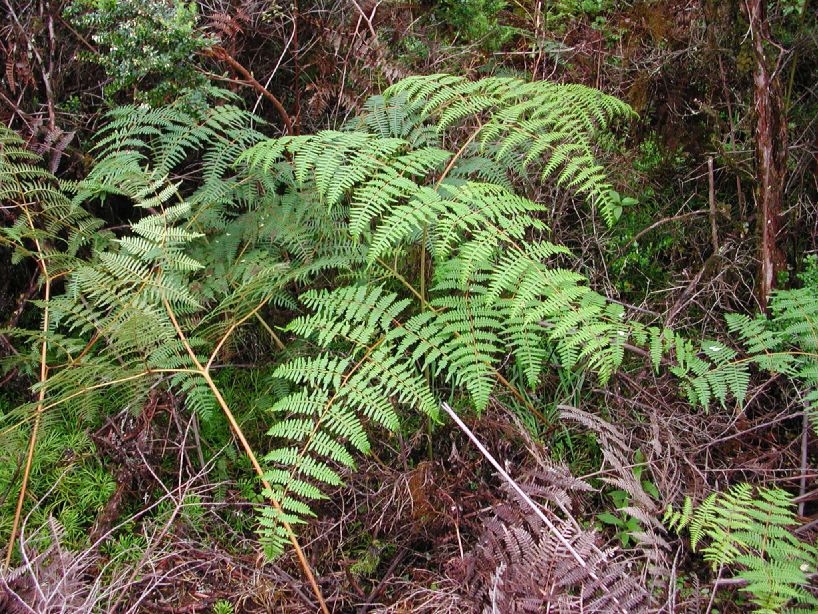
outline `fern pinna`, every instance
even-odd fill
[[[805,272],[800,275],[801,288],[773,291],[770,301],[770,315],[725,314],[728,329],[735,339],[735,348],[722,341],[704,340],[696,344],[676,331],[642,326],[637,322],[629,323],[633,338],[649,347],[651,358],[656,369],[664,364],[679,380],[691,404],[706,407],[715,400],[724,407],[731,400],[740,405],[745,400],[753,368],[787,376],[794,384],[798,404],[803,406],[814,427],[818,424],[818,365],[816,361],[818,346],[818,265],[814,258],[809,258]]]
[[[587,196],[598,207],[608,224],[615,220],[614,206],[605,172],[593,155],[593,137],[616,120],[632,113],[629,107],[618,99],[581,85],[544,82],[528,82],[514,78],[493,77],[474,81],[451,74],[407,77],[367,103],[367,112],[358,121],[379,135],[405,138],[415,145],[422,143],[438,143],[443,135],[465,127],[472,132],[458,153],[465,159],[458,170],[459,174],[476,173],[493,183],[505,184],[504,171],[544,181],[553,178],[557,184]]]

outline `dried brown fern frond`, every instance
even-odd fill
[[[605,461],[613,471],[611,476],[603,475],[600,479],[605,482],[628,493],[635,505],[647,512],[660,512],[660,507],[645,490],[643,485],[633,472],[634,463],[632,457],[634,448],[621,431],[609,423],[595,415],[573,407],[563,405],[559,407],[562,418],[578,423],[592,431],[596,436]]]
[[[218,39],[222,42],[233,38],[243,31],[242,25],[242,21],[238,16],[234,17],[226,13],[217,12],[212,14],[208,18],[208,25]]]
[[[571,552],[539,518],[522,505],[519,497],[507,493],[507,502],[495,508],[493,516],[484,520],[484,532],[477,546],[462,560],[452,561],[450,574],[463,583],[467,597],[486,612],[514,613],[551,611],[578,612],[646,612],[652,610],[650,594],[627,562],[613,550],[601,550],[598,545],[603,539],[593,531],[581,529],[570,517],[564,519],[553,512],[547,512],[564,540],[573,548]],[[524,480],[524,488],[530,497],[537,497],[549,492],[557,493],[552,503],[570,501],[570,493],[553,480],[553,474],[538,472]],[[585,562],[584,566],[578,562],[576,554]]]
[[[78,565],[76,554],[61,548],[61,543],[64,531],[61,525],[51,517],[47,525],[49,533],[33,537],[31,543],[42,542],[44,546],[40,553],[32,553],[25,557],[24,564],[7,572],[0,572],[0,612],[11,614],[35,612],[39,614],[73,613],[82,614],[89,610],[88,599],[91,588],[84,576],[89,564]]]
[[[663,507],[662,502],[656,500],[646,491],[641,472],[637,474],[633,469],[641,465],[635,461],[635,451],[640,448],[627,438],[623,432],[600,417],[570,406],[560,406],[562,418],[582,425],[594,433],[608,469],[607,474],[601,476],[600,480],[627,493],[630,498],[630,504],[619,511],[640,520],[642,529],[631,533],[642,552],[647,564],[647,570],[654,588],[667,589],[670,571],[669,558],[671,547],[664,537],[665,529],[660,519]],[[661,446],[660,437],[654,436],[653,447]],[[650,462],[644,468],[650,468]]]
[[[655,610],[649,590],[644,586],[639,570],[614,549],[601,550],[602,536],[592,530],[583,529],[572,515],[572,502],[576,495],[592,490],[590,485],[572,476],[568,470],[542,458],[538,459],[538,467],[514,481],[462,421],[443,403],[443,408],[472,441],[503,478],[504,502],[496,505],[483,521],[483,533],[476,547],[465,556],[450,563],[450,575],[463,584],[466,596],[476,608],[489,612],[513,613],[550,611],[583,612],[646,612]]]

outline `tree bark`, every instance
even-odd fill
[[[785,268],[785,260],[777,240],[781,225],[781,218],[787,150],[787,126],[783,108],[782,85],[779,71],[781,56],[780,51],[775,62],[767,56],[772,43],[767,16],[767,0],[747,0],[745,5],[750,26],[755,64],[753,78],[756,119],[757,197],[757,217],[759,273],[757,293],[760,309],[767,311],[770,293],[775,286],[778,273]]]

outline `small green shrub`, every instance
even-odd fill
[[[513,32],[512,28],[499,24],[499,13],[506,8],[507,3],[503,0],[443,0],[436,10],[439,18],[445,23],[449,25],[460,41],[469,42],[479,42],[484,49],[491,50],[499,49],[506,42]]]
[[[229,602],[225,600],[219,600],[214,604],[212,612],[214,614],[234,614],[234,610],[233,605]]]
[[[139,88],[138,96],[144,96],[153,103],[163,101],[181,89],[201,82],[201,78],[190,59],[198,52],[212,43],[197,30],[197,7],[195,2],[151,0],[77,0],[66,7],[65,16],[79,29],[91,33],[91,38],[97,46],[97,53],[84,53],[84,58],[101,66],[112,80],[105,87],[106,96],[111,97],[124,90]]]

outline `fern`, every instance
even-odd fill
[[[169,317],[167,305],[182,318],[188,343],[205,363],[219,340],[248,307],[236,295],[274,300],[269,291],[210,292],[201,282],[207,279],[196,253],[207,235],[197,230],[204,227],[210,232],[224,223],[199,225],[209,212],[204,204],[214,183],[229,184],[229,178],[205,175],[202,183],[182,179],[189,158],[223,149],[228,140],[239,145],[227,156],[230,162],[258,136],[248,126],[251,116],[234,108],[205,108],[203,98],[196,103],[192,96],[160,111],[139,107],[115,111],[99,145],[104,155],[84,181],[63,183],[35,166],[37,159],[23,150],[21,141],[3,129],[0,151],[2,198],[20,211],[15,224],[2,230],[3,239],[14,247],[20,257],[37,255],[51,279],[65,278],[64,290],[34,304],[49,311],[48,327],[42,331],[9,330],[20,341],[46,346],[49,378],[38,386],[44,391],[40,450],[53,432],[60,432],[62,422],[94,425],[103,414],[128,409],[137,413],[147,400],[149,391],[166,380],[186,397],[189,406],[209,419],[215,406],[212,392],[193,370],[193,362]],[[113,197],[127,200],[140,212],[127,233],[117,239],[86,211],[88,203]],[[11,450],[19,450],[25,426],[39,408],[27,403],[4,415],[4,441],[14,441]],[[220,305],[221,322],[199,333],[195,330],[206,308]],[[33,353],[7,358],[6,365],[34,372]],[[209,210],[222,220],[227,214],[222,201]],[[38,255],[30,252],[31,240],[38,241]]]
[[[479,412],[501,388],[521,395],[501,373],[506,356],[512,356],[533,388],[552,354],[567,368],[594,369],[604,381],[623,361],[623,345],[633,332],[622,319],[622,311],[586,286],[584,278],[567,268],[570,252],[548,240],[549,231],[538,218],[545,207],[509,190],[515,173],[553,181],[596,203],[605,215],[608,184],[592,156],[594,135],[630,112],[625,105],[589,89],[504,79],[466,80],[441,76],[407,80],[371,102],[353,129],[266,140],[251,127],[258,120],[234,106],[232,95],[213,89],[188,92],[166,108],[123,107],[110,114],[97,142],[98,161],[85,179],[53,189],[60,206],[81,216],[85,206],[116,200],[133,206],[133,223],[121,236],[94,232],[94,222],[83,222],[96,248],[74,260],[63,291],[48,303],[53,316],[47,338],[53,364],[46,403],[70,411],[99,412],[107,392],[121,394],[121,404],[138,411],[152,386],[164,386],[183,396],[188,408],[207,420],[215,419],[218,398],[202,373],[236,344],[236,330],[258,320],[280,348],[284,345],[263,315],[269,305],[305,310],[285,330],[310,341],[316,352],[302,352],[274,369],[274,377],[289,384],[289,394],[270,402],[269,452],[265,459],[267,494],[281,505],[261,510],[261,537],[269,553],[281,552],[291,525],[307,522],[315,505],[369,449],[370,428],[396,429],[401,412],[418,411],[435,419],[440,391],[463,391]],[[455,150],[447,133],[475,121],[473,136]],[[316,284],[329,289],[298,294],[302,286]],[[10,238],[24,250],[23,227]]]
[[[664,520],[670,529],[680,532],[685,528],[689,531],[691,547],[695,552],[700,546],[704,558],[716,571],[724,567],[737,569],[736,576],[748,582],[740,589],[750,594],[751,600],[761,612],[780,612],[794,603],[803,606],[818,606],[818,599],[806,589],[809,585],[808,574],[814,573],[818,555],[818,549],[794,537],[788,529],[797,525],[792,503],[788,494],[780,489],[754,488],[748,484],[739,484],[722,493],[712,493],[696,508],[688,497],[681,510],[667,509]]]
[[[16,489],[25,487],[34,500],[49,493],[29,523],[36,530],[55,518],[64,525],[64,542],[73,547],[82,546],[87,538],[83,526],[105,503],[115,487],[112,478],[93,456],[94,445],[82,425],[98,417],[107,403],[118,403],[117,395],[76,396],[77,388],[95,384],[97,375],[110,372],[112,368],[103,361],[90,360],[88,370],[79,378],[67,378],[59,371],[47,382],[41,382],[35,387],[38,394],[42,389],[46,399],[73,397],[71,411],[39,414],[37,403],[24,403],[14,408],[3,407],[0,416],[0,490],[5,493],[0,502],[0,540],[7,542],[12,532]],[[40,157],[26,150],[22,140],[4,127],[0,127],[0,204],[14,221],[0,230],[0,243],[12,248],[12,262],[17,263],[26,258],[35,258],[41,272],[54,280],[67,275],[80,264],[90,247],[104,244],[112,235],[101,230],[102,222],[67,198],[53,174],[39,167]],[[58,348],[52,354],[64,357],[77,355],[86,344],[67,331],[58,332],[52,317],[49,327],[33,331],[17,329],[2,332],[38,348]],[[23,352],[3,359],[3,371],[15,366],[25,375],[39,373],[40,352]],[[30,481],[21,478],[20,466],[30,439],[27,427],[35,415],[39,428],[37,455],[32,459]],[[66,464],[65,450],[73,450],[74,460]],[[42,310],[48,303],[35,299],[34,306]]]
[[[343,469],[351,466],[352,449],[364,450],[363,420],[393,428],[397,409],[417,409],[434,416],[436,412],[435,389],[440,385],[466,391],[478,410],[485,407],[498,384],[509,385],[498,372],[505,354],[512,352],[531,386],[535,386],[553,345],[567,368],[582,364],[606,379],[623,360],[622,345],[629,335],[619,311],[583,285],[583,277],[553,264],[556,259],[570,257],[569,251],[546,240],[531,241],[531,233],[548,234],[536,215],[545,207],[509,191],[508,173],[526,173],[528,166],[550,154],[552,168],[541,176],[568,185],[578,172],[584,180],[572,183],[583,194],[596,194],[603,205],[609,187],[591,157],[593,132],[604,129],[612,118],[629,113],[626,106],[585,90],[541,84],[529,88],[519,81],[488,79],[473,83],[457,78],[442,76],[407,80],[369,102],[362,117],[347,132],[327,131],[314,135],[261,141],[240,156],[236,167],[253,181],[273,211],[283,203],[299,203],[299,210],[326,216],[341,232],[336,247],[362,258],[371,272],[354,276],[356,283],[329,291],[307,293],[300,298],[312,314],[294,320],[287,329],[318,344],[323,353],[284,364],[275,374],[301,387],[272,408],[279,421],[269,434],[292,444],[267,458],[276,469],[267,476],[288,514],[282,519],[273,510],[263,510],[263,539],[271,552],[282,546],[279,520],[296,521],[323,492],[322,485],[335,485]],[[476,136],[454,153],[444,148],[444,131],[485,111],[493,113]],[[431,257],[430,287],[417,290],[397,265],[417,248]],[[511,164],[514,155],[525,157],[509,143],[526,130],[542,130],[549,125],[553,146]],[[398,282],[402,295],[386,289],[379,279],[381,273]],[[315,253],[300,247],[298,259],[305,264]],[[567,156],[581,149],[583,158]]]
[[[509,487],[504,488],[505,501],[498,501],[483,518],[480,539],[471,552],[451,564],[452,575],[463,587],[463,591],[480,611],[526,611],[643,612],[654,611],[651,594],[614,549],[600,550],[595,544],[599,537],[591,530],[581,529],[571,515],[572,501],[592,488],[588,484],[571,476],[566,468],[554,465],[546,459],[538,459],[540,468],[523,477],[520,487],[530,500],[543,501],[543,512],[554,526],[554,531],[547,529],[538,514],[531,513],[528,505],[516,491]]]
[[[524,395],[503,375],[509,357],[532,389],[553,359],[564,369],[588,369],[605,382],[622,363],[627,342],[648,346],[655,367],[668,363],[694,404],[740,400],[746,395],[751,366],[784,372],[805,383],[807,403],[817,403],[815,362],[791,349],[814,350],[814,286],[776,296],[770,321],[731,316],[727,323],[747,349],[744,354],[722,342],[693,343],[674,331],[649,328],[624,318],[624,311],[587,286],[585,279],[571,269],[571,252],[553,242],[540,216],[547,206],[510,190],[514,178],[551,182],[590,201],[612,222],[608,182],[593,155],[595,136],[631,112],[624,104],[587,88],[495,78],[475,81],[441,75],[406,79],[372,100],[348,130],[266,140],[253,126],[258,119],[234,106],[231,94],[212,89],[189,92],[165,108],[124,107],[112,112],[98,139],[96,164],[84,180],[60,184],[7,132],[0,133],[0,197],[27,213],[1,235],[22,258],[31,256],[30,239],[43,240],[53,275],[65,276],[64,291],[35,306],[49,309],[51,317],[47,331],[10,331],[24,343],[47,343],[51,367],[43,403],[75,418],[94,419],[110,406],[138,411],[157,385],[174,391],[205,421],[217,419],[220,400],[202,373],[238,348],[237,329],[259,322],[278,348],[286,347],[266,318],[268,306],[304,311],[284,331],[308,341],[285,362],[268,368],[286,391],[267,402],[266,494],[280,505],[260,509],[261,539],[269,554],[281,553],[291,525],[303,523],[316,513],[315,506],[369,448],[371,429],[396,429],[402,414],[415,411],[435,419],[441,395],[460,394],[481,412],[497,394]],[[116,237],[85,210],[113,199],[133,207],[133,223]],[[24,403],[6,417],[21,421],[36,408]],[[6,362],[33,371],[32,357],[27,353]]]
[[[293,443],[292,447],[280,448],[268,454],[265,460],[275,467],[266,476],[283,508],[293,514],[292,522],[298,522],[304,514],[311,514],[309,502],[324,497],[315,483],[337,486],[342,479],[335,467],[350,468],[354,466],[353,450],[361,453],[370,450],[364,421],[393,430],[399,423],[393,402],[433,415],[436,410],[435,401],[412,363],[390,348],[384,336],[408,302],[378,288],[348,287],[327,293],[311,291],[304,298],[305,304],[317,306],[316,314],[294,320],[288,328],[306,337],[314,338],[321,347],[329,348],[340,343],[349,346],[345,356],[332,356],[326,353],[310,358],[299,358],[278,368],[273,376],[304,387],[284,398],[271,408],[272,413],[281,417],[267,434]],[[263,539],[268,552],[278,553],[283,545],[280,529],[281,513],[265,507],[262,514]]]
[[[10,130],[0,125],[0,201],[14,217],[13,223],[0,229],[0,240],[14,249],[13,258],[14,263],[33,255],[27,242],[35,239],[48,242],[48,249],[44,251],[49,269],[54,276],[70,269],[81,249],[86,246],[103,242],[110,237],[110,233],[100,232],[103,222],[69,200],[53,174],[39,167],[40,157],[25,149],[23,140]]]

